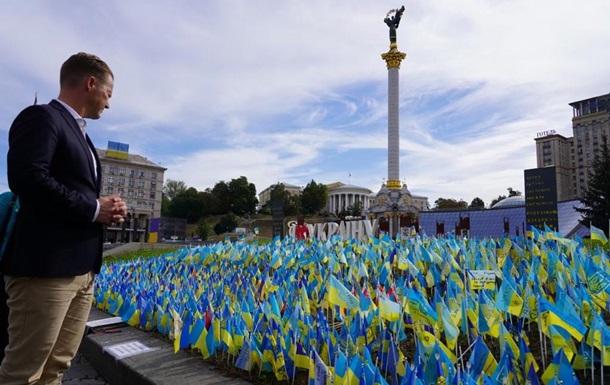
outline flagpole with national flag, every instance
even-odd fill
[[[605,234],[603,230],[598,228],[593,225],[592,220],[590,223],[590,238],[593,242],[593,240],[597,240],[601,242],[604,246],[607,242],[608,244],[608,239]],[[610,226],[610,222],[609,220],[609,224]]]

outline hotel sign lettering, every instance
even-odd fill
[[[556,134],[556,131],[554,130],[548,130],[546,131],[538,132],[537,135],[538,138]]]

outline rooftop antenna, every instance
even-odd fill
[[[37,92],[35,92],[35,93],[34,103],[32,104],[37,105]]]

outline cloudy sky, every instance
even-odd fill
[[[345,182],[378,191],[387,175],[387,68],[379,55],[389,49],[388,28],[382,20],[390,9],[406,6],[398,32],[398,48],[407,54],[400,71],[400,175],[413,194],[428,196],[432,204],[439,197],[470,200],[480,196],[487,204],[510,187],[523,191],[523,170],[536,167],[534,136],[550,129],[571,137],[571,102],[610,92],[610,4],[607,0],[563,1],[539,0],[413,0],[407,1],[329,0],[85,1],[1,1],[0,5],[0,131],[0,153],[7,154],[7,131],[17,112],[33,102],[35,92],[42,103],[58,95],[58,73],[63,60],[80,50],[100,55],[115,73],[115,90],[109,107],[100,120],[90,122],[89,133],[98,147],[105,148],[108,141],[128,143],[131,150],[167,168],[166,179],[181,180],[201,191],[217,183],[245,175],[260,191],[277,181],[304,186],[313,179],[319,183]],[[0,156],[0,190],[7,190],[5,155]]]

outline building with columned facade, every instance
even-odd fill
[[[359,204],[362,212],[369,209],[371,202],[370,198],[372,191],[368,188],[337,182],[326,186],[328,190],[327,209],[328,212],[336,215],[346,210]]]
[[[337,215],[360,202],[362,213],[368,211],[375,202],[377,195],[368,188],[340,182],[326,184],[328,195],[326,206],[326,212]],[[428,197],[416,195],[412,195],[411,203],[420,211],[425,211],[429,209]],[[259,206],[262,206],[270,200],[270,193],[277,184],[265,188],[259,195]],[[282,183],[286,191],[295,195],[300,195],[303,189],[302,187],[294,185]]]

